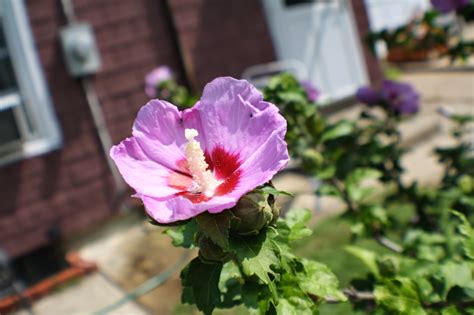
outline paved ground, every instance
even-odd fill
[[[168,238],[162,235],[162,229],[140,223],[136,220],[125,220],[126,224],[116,223],[76,245],[84,258],[97,262],[101,271],[110,281],[100,274],[94,274],[56,293],[42,299],[34,304],[34,311],[36,315],[77,314],[89,314],[115,301],[148,278],[161,272],[180,258],[183,252],[170,246]],[[451,142],[448,138],[438,131],[448,128],[446,121],[435,112],[438,105],[448,105],[458,112],[474,112],[474,72],[462,72],[448,73],[444,72],[428,73],[419,73],[405,74],[402,79],[413,83],[423,96],[422,103],[422,111],[418,116],[403,127],[405,141],[410,142],[414,148],[406,157],[403,162],[408,170],[404,180],[409,181],[418,178],[424,185],[436,182],[440,176],[440,169],[431,153],[433,146]],[[293,205],[315,209],[318,220],[337,211],[342,206],[337,201],[327,198],[317,200],[311,193],[315,184],[303,176],[290,174],[281,177],[275,181],[277,187],[284,190],[292,191],[298,194]],[[176,272],[166,284],[139,299],[140,303],[157,314],[172,314],[179,299],[180,293],[179,277]],[[135,302],[128,302],[112,314],[146,314],[146,311]],[[355,115],[353,110],[343,115]]]
[[[37,315],[72,315],[93,314],[98,310],[114,302],[119,299],[124,295],[124,290],[109,281],[99,273],[95,273],[84,278],[78,282],[74,282],[69,286],[34,303],[33,309],[33,313]],[[130,302],[107,314],[122,315],[142,315],[149,314],[139,304]],[[19,312],[23,315],[27,315],[27,312]]]

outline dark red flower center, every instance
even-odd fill
[[[241,176],[241,171],[237,169],[241,166],[238,154],[232,154],[228,152],[221,146],[216,146],[210,154],[206,150],[205,154],[205,158],[210,170],[214,174],[215,178],[221,182],[214,192],[214,196],[221,196],[229,193],[236,188]],[[191,193],[188,189],[192,184],[193,179],[189,172],[173,171],[168,178],[168,185],[173,188],[181,191],[176,194],[184,197],[195,203],[205,202],[213,198],[201,193]],[[187,168],[186,159],[178,162],[178,168],[186,170]]]

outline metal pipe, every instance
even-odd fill
[[[61,6],[63,13],[65,16],[68,24],[72,24],[76,22],[76,18],[72,1],[70,0],[61,0]]]
[[[110,157],[108,153],[113,144],[110,134],[108,130],[98,96],[90,78],[85,77],[80,79],[83,89],[85,93],[88,105],[91,112],[95,127],[96,127],[103,152],[109,169],[112,175],[116,189],[118,194],[120,194],[126,190],[126,187],[115,165]]]
[[[87,103],[93,119],[99,138],[102,150],[108,166],[113,178],[117,196],[121,197],[126,190],[126,186],[119,173],[115,165],[111,159],[108,153],[113,144],[110,134],[106,124],[100,101],[94,86],[90,77],[83,77],[79,79],[86,97]],[[72,0],[61,0],[61,6],[63,13],[66,18],[67,24],[74,24],[77,20],[74,10]]]

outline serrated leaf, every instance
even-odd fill
[[[212,214],[208,212],[205,212],[196,217],[197,226],[199,227],[199,230],[212,240],[215,244],[219,245],[222,249],[229,249],[229,230],[231,221],[234,216],[231,211],[224,211],[217,214]]]
[[[170,228],[162,232],[172,238],[172,242],[173,246],[178,247],[190,248],[195,247],[194,236],[197,231],[197,226],[195,220],[192,220],[187,223],[176,228]]]
[[[219,305],[219,308],[230,308],[235,306],[241,304],[242,286],[243,281],[242,276],[237,265],[232,261],[228,261],[230,262],[225,263],[221,272],[219,283],[219,290],[221,291],[222,301]]]
[[[236,254],[237,259],[240,264],[245,275],[249,277],[255,275],[264,283],[268,285],[274,299],[277,300],[277,294],[274,282],[271,280],[270,275],[274,276],[276,275],[271,267],[279,267],[280,261],[276,254],[273,246],[270,240],[266,236],[266,231],[262,231],[259,235],[249,237],[237,236],[231,239],[231,247]]]
[[[204,263],[198,258],[191,261],[181,274],[183,289],[182,301],[187,303],[194,302],[198,309],[202,311],[205,314],[212,314],[212,311],[219,305],[221,296],[219,288],[219,281],[220,275],[223,265],[220,263],[210,264]],[[192,291],[192,295],[190,294],[190,290]]]
[[[181,303],[185,304],[189,304],[191,305],[195,304],[194,296],[192,287],[183,287],[181,297]]]
[[[460,219],[462,223],[459,227],[459,232],[464,236],[463,243],[464,250],[467,257],[474,260],[474,229],[471,225],[469,221],[467,219],[462,213],[455,211],[451,211],[452,213]]]
[[[284,299],[280,299],[279,304],[275,308],[277,315],[311,315],[316,314],[316,305],[310,301],[300,297],[291,297]]]
[[[261,288],[258,284],[259,283],[247,281],[243,286],[242,289],[242,296],[241,296],[243,304],[249,309],[252,310],[257,310],[259,307],[258,295]]]
[[[377,304],[389,311],[397,314],[416,315],[425,315],[426,313],[421,304],[417,285],[411,279],[399,277],[398,278],[389,280],[376,286],[374,292]]]
[[[306,209],[302,209],[294,208],[287,213],[285,217],[285,221],[290,229],[289,232],[288,239],[291,241],[300,239],[308,236],[312,234],[312,230],[306,227],[307,223],[311,220],[312,215],[310,210]]]
[[[337,278],[326,265],[314,261],[306,260],[301,260],[304,267],[304,272],[297,274],[299,285],[304,292],[321,298],[334,298],[340,301],[346,301],[347,299],[345,295],[339,290],[339,282]]]
[[[381,277],[380,276],[380,273],[377,262],[377,256],[378,255],[373,252],[359,247],[353,246],[348,246],[344,249],[362,261],[373,275],[377,278]]]
[[[243,281],[242,276],[237,265],[233,261],[229,261],[223,265],[220,276],[219,281],[219,289],[221,293],[222,297],[222,301],[219,305],[219,308],[230,308],[241,303],[242,283]]]
[[[182,288],[181,303],[192,304],[190,305],[195,304],[194,295],[193,293],[192,282],[190,278],[189,271],[190,264],[187,264],[182,270],[180,274]]]
[[[440,266],[441,273],[440,275],[444,280],[444,297],[447,296],[451,288],[457,286],[461,288],[469,288],[474,289],[474,282],[472,276],[472,272],[471,267],[466,263],[457,263],[449,261]]]

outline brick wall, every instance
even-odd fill
[[[103,220],[113,214],[114,188],[100,146],[86,101],[78,81],[69,77],[65,69],[58,40],[58,30],[65,22],[58,0],[26,0],[26,4],[36,45],[64,138],[63,149],[36,158],[20,161],[0,169],[0,246],[13,256],[19,255],[47,243],[57,232],[58,227],[61,236],[68,235]],[[180,64],[163,1],[151,0],[73,0],[78,19],[91,23],[96,34],[103,63],[103,69],[94,80],[114,142],[117,142],[130,134],[132,123],[138,108],[147,101],[143,91],[143,78],[147,71],[160,64],[167,64],[179,72]]]
[[[260,1],[254,0],[168,0],[182,53],[189,82],[194,89],[198,91],[208,82],[218,76],[230,75],[238,78],[246,68],[252,65],[274,61],[275,57],[271,40]]]

